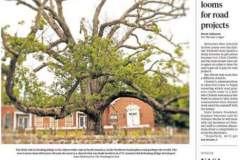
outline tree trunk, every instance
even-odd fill
[[[87,134],[102,135],[104,134],[104,128],[103,130],[102,120],[103,112],[99,111],[101,112],[97,112],[97,114],[93,116],[94,115],[88,116],[87,125]]]
[[[87,120],[86,129],[86,134],[88,135],[93,133],[95,129],[94,130],[95,126],[95,122],[93,118],[92,120],[92,118],[88,116]]]
[[[102,120],[103,112],[100,112],[98,115],[97,119],[96,117],[95,126],[95,134],[98,135],[104,135],[104,131],[102,123]]]

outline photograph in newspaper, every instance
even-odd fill
[[[182,23],[188,12],[188,1],[182,0],[133,0],[123,1],[119,4],[111,0],[92,1],[34,0],[25,1],[15,0],[3,2],[19,12],[28,15],[23,19],[18,18],[17,13],[13,24],[1,24],[1,38],[2,42],[1,59],[2,63],[1,80],[1,141],[5,144],[93,144],[104,143],[127,144],[189,144],[189,89],[188,80],[189,68],[187,60],[189,55],[185,53],[189,50],[189,41],[179,41],[174,38],[185,34],[174,34],[174,29],[179,29],[176,23]],[[78,6],[77,10],[70,11],[74,6]],[[187,28],[182,28],[182,33],[186,32]],[[174,24],[170,29],[168,23]]]

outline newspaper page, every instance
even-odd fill
[[[1,159],[50,160],[104,160],[108,159],[121,160],[135,159],[150,160],[238,160],[240,155],[239,87],[239,28],[240,2],[231,0],[76,0],[0,0],[1,54],[1,130],[0,147]]]
[[[197,4],[197,45],[196,49],[197,55],[197,102],[196,104],[197,108],[196,113],[197,119],[196,140],[198,157],[205,159],[215,159],[219,160],[226,159],[237,159],[240,150],[239,143],[239,100],[240,96],[239,91],[239,37],[237,35],[240,24],[236,20],[239,12],[234,1],[202,1]]]

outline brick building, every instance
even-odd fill
[[[129,128],[150,127],[154,127],[154,113],[152,107],[142,101],[135,98],[130,98],[124,97],[126,98],[121,98],[117,99],[111,103],[111,106],[106,109],[103,116],[103,120],[102,122],[105,128],[111,128],[115,125],[119,128]]]
[[[29,129],[33,129],[33,128],[41,130],[42,129],[50,129],[48,128],[57,129],[81,129],[86,128],[86,122],[87,116],[81,112],[76,112],[62,119],[56,120],[52,117],[40,117],[33,114],[29,114],[18,111],[13,105],[5,105],[1,106],[1,116],[2,128],[11,129],[15,130],[16,129],[20,128]]]
[[[110,129],[115,127],[120,128],[131,128],[154,127],[154,113],[151,106],[138,99],[132,98],[122,97],[124,98],[119,98],[112,102],[110,106],[104,111],[102,122],[105,129]],[[50,129],[48,128],[57,129],[81,129],[86,128],[87,124],[87,117],[84,113],[80,112],[76,112],[62,119],[56,120],[51,117],[40,117],[32,114],[28,114],[18,111],[14,106],[10,105],[1,105],[1,116],[2,128],[6,128],[15,130],[19,128],[30,129]]]

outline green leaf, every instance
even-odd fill
[[[26,21],[22,20],[18,22],[18,25],[24,25],[26,23],[24,22]]]
[[[175,50],[176,56],[177,54],[180,58],[183,54],[183,50],[181,46],[179,45],[178,45]]]

